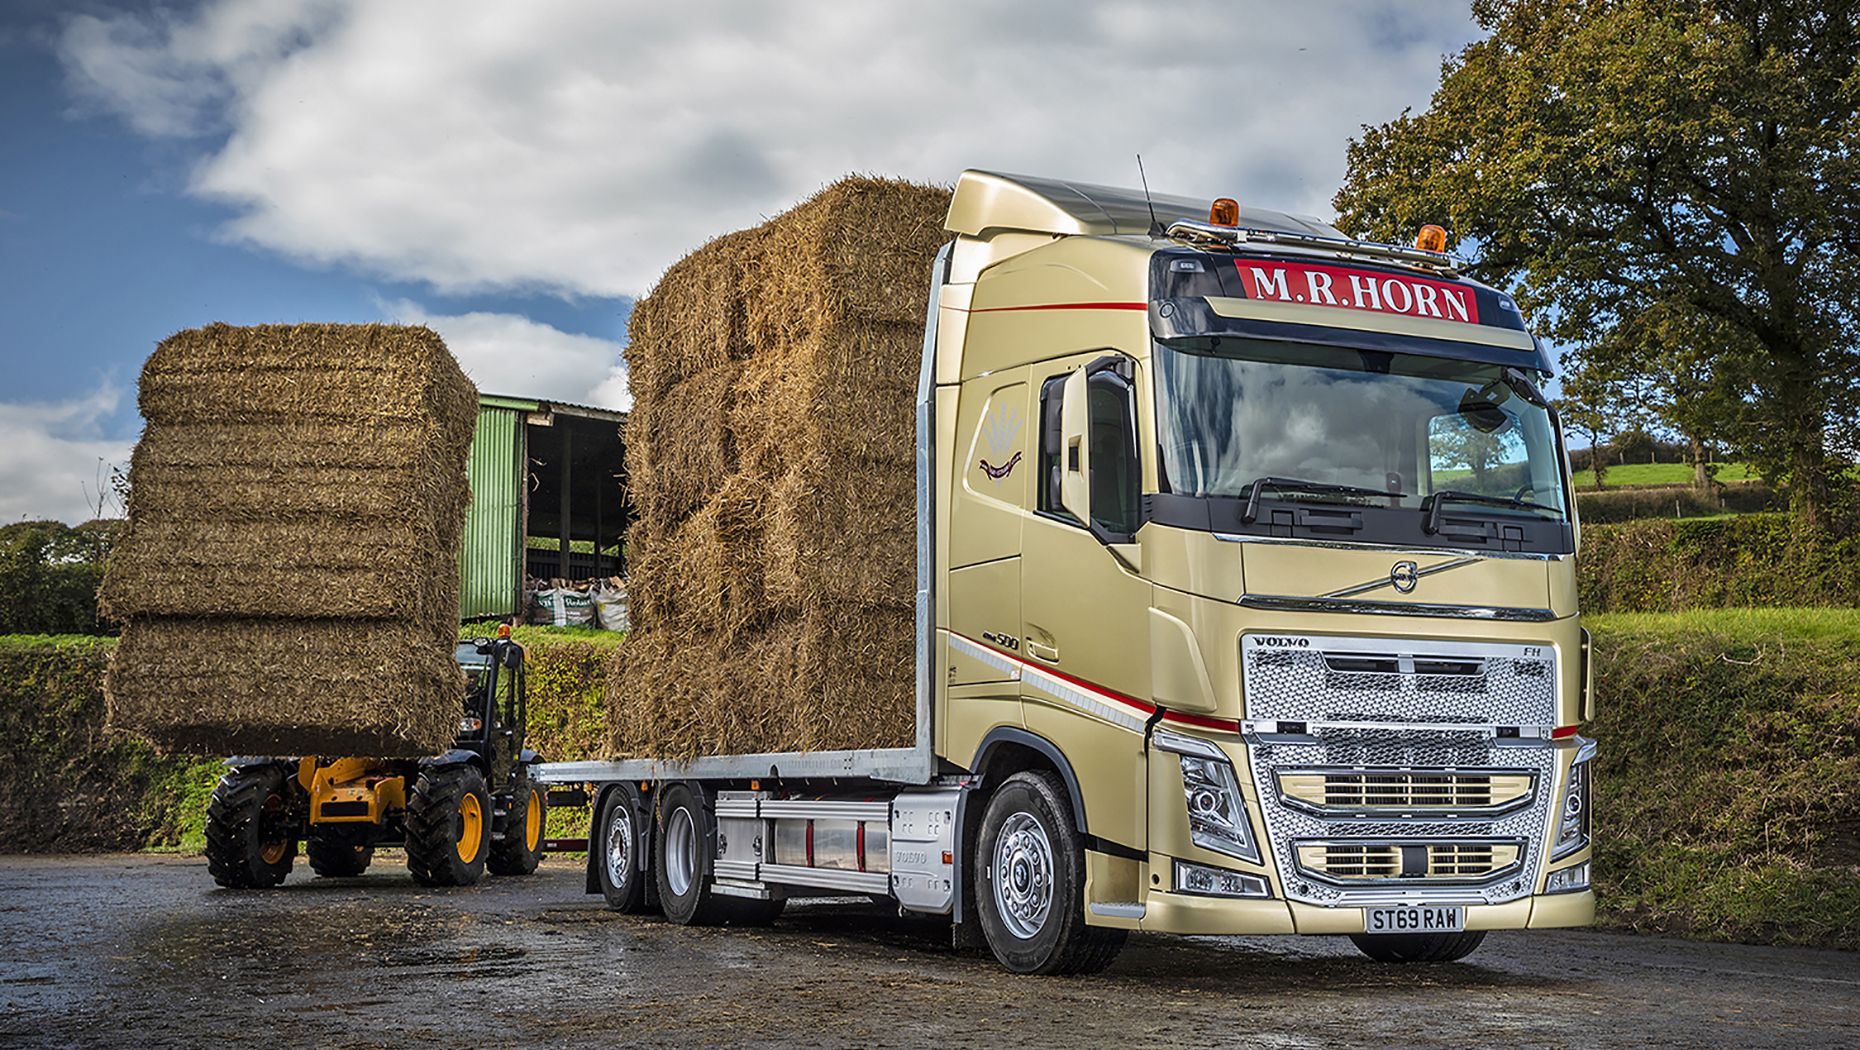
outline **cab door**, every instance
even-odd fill
[[[1038,421],[1038,473],[1023,530],[1021,566],[1022,644],[1028,668],[1021,685],[1027,728],[1057,744],[1074,767],[1088,813],[1090,834],[1140,849],[1143,842],[1144,785],[1143,744],[1149,685],[1148,616],[1152,589],[1139,573],[1133,535],[1139,523],[1140,469],[1136,433],[1136,362],[1124,354],[1101,350],[1034,366],[1029,381],[1030,417]]]

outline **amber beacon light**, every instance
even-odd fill
[[[1214,225],[1227,226],[1237,226],[1239,222],[1239,206],[1236,200],[1229,198],[1221,198],[1213,201],[1209,214],[1209,222]]]
[[[1438,253],[1444,253],[1446,249],[1446,234],[1443,228],[1437,225],[1429,224],[1421,227],[1415,240],[1415,247],[1420,250]]]

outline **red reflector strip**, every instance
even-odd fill
[[[1564,739],[1572,737],[1576,735],[1579,727],[1575,725],[1557,727],[1553,730],[1551,735],[1552,739]]]
[[[856,849],[857,867],[860,872],[866,871],[866,825],[865,821],[859,821],[856,826]]]

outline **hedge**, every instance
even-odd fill
[[[1592,617],[1585,620],[1595,635],[1598,718],[1590,731],[1598,741],[1596,780],[1597,855],[1594,867],[1602,925],[1717,940],[1860,948],[1860,610],[1743,609]]]
[[[1713,519],[1649,520],[1582,528],[1582,547],[1577,563],[1581,606],[1586,613],[1675,611],[1702,608],[1860,605],[1860,538],[1853,535],[1814,536],[1800,531],[1787,514],[1767,513]]]
[[[1581,520],[1586,524],[1609,524],[1649,518],[1682,518],[1782,510],[1786,508],[1786,497],[1763,481],[1734,482],[1704,491],[1687,485],[1667,485],[1577,492],[1577,503]]]
[[[113,639],[67,636],[0,636],[0,853],[202,848],[207,797],[225,765],[217,758],[161,755],[139,738],[106,730],[101,676]],[[519,628],[515,636],[528,648],[530,745],[551,761],[591,758],[604,730],[600,696],[609,651],[621,636],[607,632]],[[585,836],[588,816],[584,810],[552,813],[548,832],[555,836]]]

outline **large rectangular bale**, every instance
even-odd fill
[[[410,618],[430,626],[457,621],[457,546],[470,491],[463,469],[476,419],[476,392],[437,336],[426,328],[374,325],[303,325],[244,328],[216,325],[177,334],[162,343],[143,370],[140,401],[149,423],[132,459],[128,527],[114,548],[99,600],[112,616]]]
[[[103,607],[127,624],[108,681],[113,722],[171,749],[209,753],[420,755],[442,749],[454,738],[463,686],[451,656],[459,614],[459,541],[470,492],[465,467],[477,415],[477,392],[437,335],[424,328],[378,325],[211,326],[164,339],[143,369],[139,402],[148,424],[131,463],[128,526],[114,547],[99,596]]]
[[[708,753],[805,751],[906,745],[914,735],[915,401],[930,264],[945,237],[948,191],[882,179],[845,179],[758,228],[713,241],[676,265],[636,308],[631,333],[635,407],[626,434],[635,518],[629,538],[635,622],[616,659],[609,696],[613,750],[621,756],[681,758]]]
[[[436,644],[430,632],[408,624],[361,621],[151,618],[128,623],[116,648],[105,680],[112,725],[145,735],[166,750],[212,754],[422,756],[442,751],[456,735],[465,684],[448,647]]]

